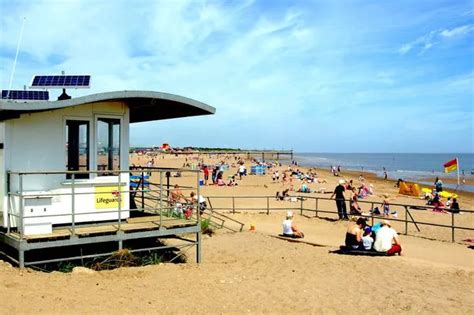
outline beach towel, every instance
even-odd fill
[[[345,246],[339,246],[341,247],[337,250],[331,251],[328,252],[335,254],[347,255],[366,256],[391,256],[384,252],[378,252],[374,250],[366,250],[350,249]]]

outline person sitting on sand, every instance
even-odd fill
[[[442,209],[444,209],[444,205],[440,198],[440,197],[438,193],[435,193],[434,197],[431,201],[431,205],[434,207],[433,210],[433,211],[438,212],[446,212]]]
[[[201,216],[207,207],[206,199],[201,195],[197,196],[194,192],[191,192],[190,195],[190,202],[194,204],[196,204],[197,202],[200,212]]]
[[[374,242],[374,238],[372,236],[372,231],[370,226],[366,226],[364,229],[363,235],[362,238],[362,242],[365,250],[371,250]]]
[[[236,186],[238,185],[235,179],[235,175],[231,177],[228,184],[226,185],[229,186]]]
[[[286,189],[281,192],[281,194],[277,191],[276,195],[276,199],[277,201],[281,201],[285,200],[285,198],[289,197],[289,188]]]
[[[307,185],[306,184],[302,184],[301,188],[297,191],[299,192],[306,193],[310,193],[311,191]]]
[[[293,213],[292,211],[288,211],[286,217],[286,218],[283,222],[283,236],[295,238],[304,238],[304,234],[303,232],[298,230],[298,229],[294,223],[293,218]]]
[[[452,201],[451,197],[448,197],[446,202],[445,203],[445,207],[449,209],[451,207]]]
[[[353,181],[352,179],[346,184],[345,188],[347,191],[351,191],[355,189],[355,187],[353,185]]]
[[[350,214],[353,215],[361,215],[362,213],[362,211],[358,203],[358,196],[354,187],[351,191],[350,206]]]
[[[376,239],[374,243],[374,249],[379,252],[385,252],[389,255],[394,255],[398,253],[400,255],[402,250],[401,246],[400,241],[396,232],[391,226],[390,222],[386,220],[383,220],[380,229],[377,230],[376,235]]]
[[[363,229],[366,227],[367,223],[366,224],[366,219],[361,217],[357,219],[356,223],[354,224],[351,222],[348,227],[346,234],[345,240],[345,244],[346,248],[351,249],[364,249],[364,248],[362,240]]]
[[[174,187],[174,189],[170,192],[170,196],[169,199],[171,203],[186,203],[187,201],[187,200],[184,195],[180,189],[178,184],[177,183]]]
[[[449,211],[453,213],[458,213],[460,212],[460,208],[459,204],[457,200],[457,198],[453,198],[452,202],[449,208]]]

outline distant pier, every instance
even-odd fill
[[[219,150],[217,151],[180,151],[182,152],[174,151],[169,153],[174,154],[179,154],[179,155],[183,154],[187,155],[192,154],[206,154],[210,155],[225,154],[241,155],[245,155],[249,158],[253,157],[257,158],[261,158],[262,160],[269,159],[273,160],[288,159],[293,160],[293,150],[233,150]]]

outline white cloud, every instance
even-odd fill
[[[404,54],[408,53],[412,48],[413,45],[410,43],[406,44],[405,44],[399,49],[399,53],[403,55]]]
[[[316,150],[325,135],[337,133],[337,125],[351,125],[351,132],[370,136],[372,128],[382,129],[403,125],[403,115],[397,115],[398,107],[386,111],[384,106],[399,106],[427,109],[425,98],[451,100],[460,95],[465,98],[452,103],[461,103],[472,94],[472,76],[449,76],[450,69],[440,64],[412,64],[410,58],[393,58],[393,45],[408,30],[414,33],[415,27],[408,28],[406,22],[417,17],[401,15],[393,24],[387,24],[387,16],[379,16],[378,22],[359,18],[367,15],[366,6],[345,4],[336,10],[330,7],[336,2],[295,2],[293,7],[251,1],[197,1],[185,0],[139,1],[137,5],[127,1],[70,2],[45,0],[41,1],[0,4],[0,71],[9,74],[23,14],[28,16],[14,84],[17,88],[28,82],[34,73],[90,73],[93,77],[91,90],[69,91],[73,97],[83,94],[124,89],[154,90],[178,94],[199,100],[217,108],[216,116],[190,118],[132,126],[132,143],[160,143],[157,138],[182,145],[201,144],[217,146],[224,142],[232,146],[298,146],[307,150]],[[472,30],[460,27],[433,31],[401,46],[399,54],[420,53],[433,49],[442,42],[467,36]],[[351,150],[350,146],[342,149],[328,140],[326,150]],[[0,75],[0,83],[6,87],[9,75]],[[387,11],[381,6],[379,12]]]
[[[474,31],[474,25],[466,25],[458,27],[451,29],[446,29],[440,32],[441,36],[449,38],[452,37],[459,36],[463,36],[468,34],[473,31]]]
[[[419,54],[424,54],[428,50],[439,44],[444,40],[459,37],[466,36],[474,30],[474,25],[469,24],[458,27],[450,29],[441,29],[430,32],[424,35],[419,37],[415,40],[411,42],[405,44],[400,47],[398,51],[401,55],[403,55],[417,48],[418,48]]]

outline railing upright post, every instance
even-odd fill
[[[20,237],[21,241],[23,239],[24,231],[24,216],[23,197],[23,176],[20,172],[19,177],[19,189],[20,193],[19,200],[19,207],[20,218],[19,222],[20,224],[19,229],[20,233]]]
[[[199,202],[200,198],[200,171],[201,170],[197,171],[197,195],[195,208],[197,213],[197,218],[198,224],[201,220],[200,213],[200,206]]]
[[[141,206],[141,210],[144,211],[144,182],[145,182],[144,173],[142,169],[141,176],[141,187],[142,185],[141,192],[141,201],[142,205]]]
[[[303,207],[304,199],[303,197],[299,197],[301,198],[300,201],[301,201],[300,204],[300,215],[303,215]]]
[[[72,173],[71,176],[72,181],[71,184],[71,206],[72,224],[72,236],[76,235],[75,234],[75,173]]]
[[[315,217],[318,217],[318,204],[319,198],[315,198]]]
[[[235,214],[235,198],[236,197],[232,196],[232,213]]]
[[[118,198],[118,229],[120,232],[121,228],[121,203],[122,199],[121,184],[121,172],[118,172],[117,194]]]
[[[405,210],[405,235],[409,234],[408,233],[408,211],[407,206],[404,206]]]
[[[268,196],[266,197],[267,201],[267,214],[268,216],[270,211],[269,202],[269,197]]]
[[[371,224],[373,227],[374,223],[374,216],[373,214],[374,204],[375,203],[371,202],[371,212],[370,210],[371,216]]]
[[[10,234],[11,225],[10,218],[10,214],[11,210],[10,205],[11,205],[10,201],[12,197],[11,195],[10,188],[10,177],[11,175],[9,171],[7,174],[7,191],[8,201],[6,206],[7,214],[7,234]]]
[[[160,189],[160,194],[159,207],[160,207],[159,211],[160,217],[160,230],[162,227],[162,219],[163,201],[163,186],[162,182],[163,178],[163,173],[164,172],[160,171],[160,183],[159,181]]]
[[[456,241],[455,240],[455,232],[454,217],[454,213],[455,212],[451,211],[451,221],[452,237],[452,242]]]

